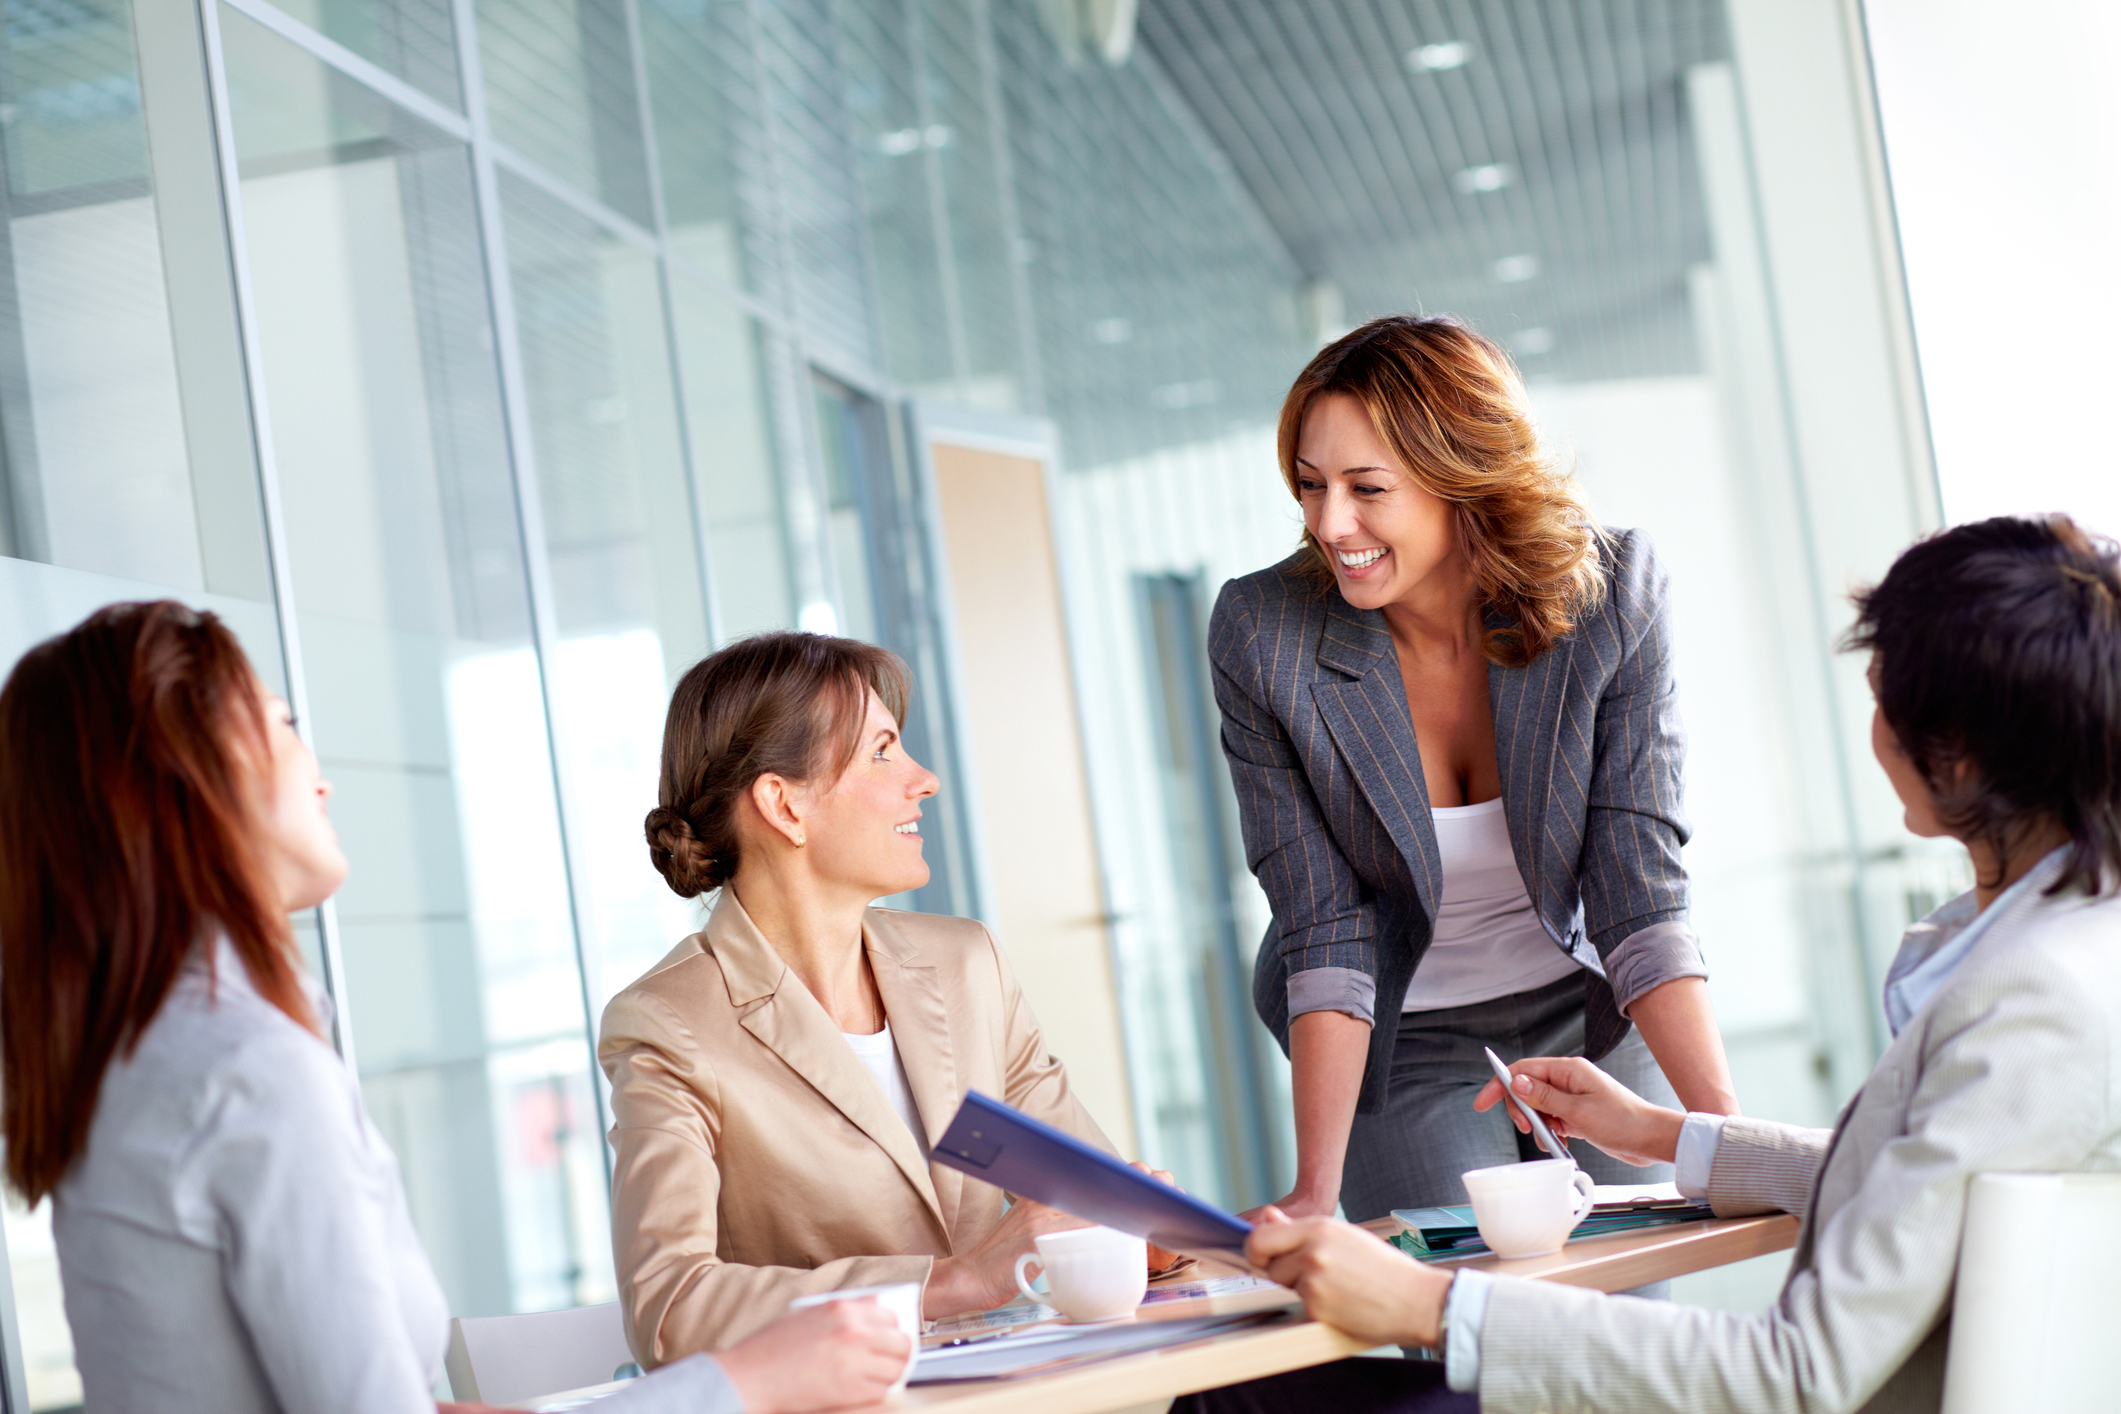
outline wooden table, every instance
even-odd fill
[[[1294,1292],[1259,1293],[1234,1305],[1171,1303],[1142,1319],[1175,1319],[1227,1309],[1287,1309],[1287,1318],[1265,1326],[1048,1374],[973,1383],[911,1387],[893,1408],[952,1414],[1101,1414],[1343,1358],[1367,1349],[1364,1343],[1302,1316]],[[1569,1243],[1559,1254],[1510,1260],[1487,1255],[1437,1262],[1445,1268],[1470,1268],[1609,1291],[1623,1290],[1790,1248],[1795,1242],[1798,1220],[1785,1214],[1650,1228]],[[1386,1236],[1399,1229],[1395,1220],[1385,1219],[1366,1225]],[[569,1396],[553,1395],[523,1406],[548,1408]],[[617,1389],[616,1385],[572,1392],[579,1399]]]
[[[910,1387],[898,1408],[963,1414],[1099,1414],[1344,1358],[1364,1351],[1366,1344],[1323,1324],[1300,1317],[1290,1291],[1291,1319],[1284,1323],[1044,1375],[986,1382]],[[1444,1268],[1471,1268],[1609,1291],[1622,1290],[1792,1248],[1799,1225],[1795,1216],[1775,1216],[1718,1220],[1633,1231],[1570,1243],[1561,1252],[1542,1257],[1507,1259],[1486,1255],[1434,1263]],[[1399,1229],[1393,1219],[1366,1225],[1386,1236]],[[1199,1313],[1172,1309],[1164,1319]]]

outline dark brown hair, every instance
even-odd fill
[[[227,937],[260,993],[302,1026],[317,1028],[299,980],[292,936],[260,848],[270,744],[255,675],[232,634],[214,615],[163,601],[109,606],[23,656],[0,691],[0,1057],[8,1181],[32,1205],[54,1190],[85,1146],[104,1075],[115,1055],[130,1053],[162,1005],[187,958],[217,932]]]
[[[735,826],[737,801],[766,773],[803,781],[844,770],[858,748],[871,689],[895,718],[903,722],[911,685],[905,665],[888,650],[853,640],[801,632],[768,632],[740,640],[702,659],[677,683],[666,718],[658,805],[644,820],[651,861],[675,893],[692,898],[721,886],[736,874],[741,850]]]
[[[1350,395],[1366,409],[1379,436],[1407,471],[1429,492],[1452,505],[1459,535],[1484,601],[1512,621],[1484,635],[1484,656],[1502,666],[1523,666],[1544,652],[1602,597],[1599,528],[1568,473],[1544,453],[1527,410],[1523,387],[1509,356],[1491,341],[1451,316],[1390,316],[1369,322],[1321,350],[1301,373],[1285,399],[1279,422],[1279,461],[1290,493],[1301,501],[1297,462],[1303,419],[1321,395]],[[1301,535],[1322,585],[1333,583],[1331,560],[1307,528]]]
[[[1859,615],[1845,646],[1875,653],[1873,680],[1881,713],[1936,799],[1940,821],[1958,838],[1985,842],[2000,863],[2015,843],[2051,820],[2071,837],[2069,860],[2050,893],[2075,888],[2092,895],[2121,882],[2121,554],[2113,541],[2090,536],[2065,515],[2036,518],[2002,517],[1954,527],[1919,542],[1902,554],[1877,585],[1854,596]]]

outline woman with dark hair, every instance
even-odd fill
[[[885,649],[805,632],[744,638],[701,661],[676,686],[667,716],[658,805],[644,821],[651,861],[681,897],[717,893],[708,921],[606,1007],[598,1052],[613,1089],[613,1250],[633,1347],[649,1368],[742,1336],[795,1298],[845,1287],[918,1281],[927,1317],[987,1309],[1015,1295],[1013,1264],[1038,1233],[1085,1224],[1030,1201],[1004,1208],[1002,1191],[929,1160],[966,1091],[977,1088],[1109,1152],[1112,1146],[1073,1093],[992,935],[978,921],[873,908],[874,902],[927,882],[918,821],[938,779],[909,756],[898,732],[910,690],[905,667]],[[1173,1260],[1151,1247],[1151,1267]]]
[[[1209,627],[1215,686],[1248,855],[1275,917],[1256,957],[1254,1005],[1290,1056],[1299,1170],[1284,1211],[1374,1219],[1395,1208],[1465,1203],[1463,1171],[1541,1156],[1497,1114],[1474,1113],[1464,1102],[1491,1072],[1483,1055],[1583,1054],[1632,1087],[1719,1114],[1737,1107],[1689,919],[1680,780],[1683,750],[1672,685],[1666,578],[1640,531],[1601,532],[1566,474],[1541,450],[1515,369],[1499,347],[1450,317],[1377,319],[1322,350],[1293,384],[1280,415],[1279,458],[1289,492],[1303,510],[1302,546],[1285,562],[1225,584]],[[1601,1182],[1662,1179],[1590,1156]]]
[[[232,635],[213,615],[159,602],[110,606],[23,656],[0,691],[0,1030],[7,1178],[28,1204],[50,1198],[66,1303],[87,1408],[240,1414],[252,1411],[432,1412],[449,1315],[409,1215],[395,1160],[364,1112],[355,1080],[321,1034],[322,999],[303,973],[287,916],[329,898],[348,870],[323,804],[330,791],[282,701],[261,686]],[[890,1387],[910,1353],[906,1337],[875,1303],[843,1302],[791,1317],[736,1348],[671,1369],[599,1408],[720,1414],[805,1411],[872,1403]]]
[[[1911,547],[1866,594],[1848,645],[1870,652],[1874,750],[1917,836],[1956,838],[1967,850],[1975,885],[1910,928],[1888,973],[1883,1004],[1895,1038],[1831,1131],[1669,1109],[1635,1095],[1578,1057],[1522,1061],[1512,1090],[1608,1153],[1676,1161],[1681,1191],[1710,1199],[1721,1216],[1783,1210],[1803,1219],[1792,1268],[1775,1306],[1751,1316],[1621,1300],[1558,1285],[1420,1266],[1358,1229],[1322,1220],[1263,1223],[1249,1244],[1252,1259],[1303,1293],[1311,1313],[1363,1339],[1445,1347],[1451,1388],[1476,1390],[1483,1410],[1775,1411],[1936,1410],[1941,1403],[1960,1235],[1972,1177],[1985,1172],[2121,1171],[2121,551],[2061,518],[2001,518],[1955,528]],[[1270,1383],[1247,1391],[1252,1400],[1294,1388]],[[1490,1084],[1476,1103],[1497,1106],[1501,1087]]]

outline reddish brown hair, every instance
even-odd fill
[[[0,1087],[7,1179],[30,1204],[50,1194],[85,1147],[104,1073],[116,1055],[132,1053],[194,949],[218,933],[228,938],[260,993],[301,1025],[318,1029],[299,980],[292,936],[260,849],[269,738],[255,675],[232,634],[214,615],[165,601],[110,606],[24,655],[0,692]]]
[[[1602,599],[1599,529],[1568,473],[1545,454],[1529,416],[1522,384],[1507,354],[1487,338],[1449,316],[1391,316],[1371,321],[1324,348],[1301,373],[1285,399],[1279,423],[1279,460],[1289,491],[1301,501],[1296,457],[1305,415],[1321,395],[1349,395],[1365,408],[1381,440],[1424,489],[1453,506],[1459,537],[1484,600],[1513,622],[1485,633],[1484,655],[1501,666],[1523,666],[1544,652]],[[1324,585],[1334,576],[1326,552],[1306,528],[1301,538]]]
[[[804,781],[844,771],[858,749],[871,690],[895,719],[903,722],[911,691],[906,666],[888,650],[858,641],[809,633],[769,632],[742,639],[704,658],[686,673],[675,688],[666,719],[658,805],[643,822],[652,862],[674,892],[691,898],[724,885],[737,872],[740,850],[735,823],[737,802],[763,774]]]

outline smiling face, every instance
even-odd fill
[[[919,833],[922,801],[938,793],[938,778],[911,758],[900,739],[899,725],[872,689],[868,694],[860,747],[843,772],[825,790],[802,790],[801,826],[813,876],[873,899],[919,888],[931,877]]]
[[[1446,576],[1455,583],[1467,574],[1451,505],[1424,488],[1382,440],[1362,404],[1345,393],[1320,395],[1305,412],[1297,447],[1297,483],[1306,527],[1328,553],[1341,594],[1356,609],[1373,609],[1411,599]]]
[[[315,906],[331,896],[346,878],[350,868],[324,806],[333,789],[321,776],[315,756],[294,729],[289,704],[260,685],[258,689],[266,721],[270,760],[266,765],[264,785],[265,856],[283,907],[290,913]]]

